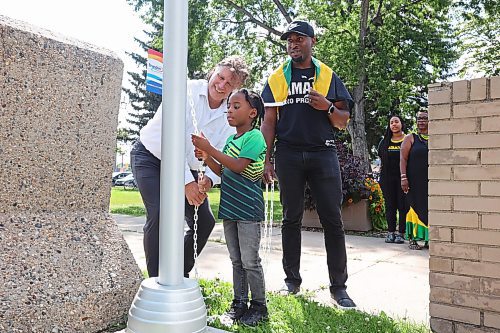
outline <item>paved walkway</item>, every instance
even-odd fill
[[[405,318],[411,321],[429,323],[429,285],[428,250],[416,251],[409,250],[407,245],[385,244],[382,238],[355,236],[346,237],[349,278],[347,282],[349,294],[358,305],[358,309],[373,313],[382,311],[395,318]],[[302,242],[301,273],[303,279],[302,288],[315,291],[315,301],[332,305],[328,288],[328,278],[323,233],[318,232],[302,231]],[[198,260],[198,272],[200,277],[210,279],[217,277],[230,282],[232,278],[231,264],[225,243],[221,224],[217,224],[210,239]],[[272,249],[267,255],[262,253],[266,282],[266,290],[275,291],[282,289],[284,275],[281,263],[281,233],[279,228],[274,228],[272,238]],[[146,218],[120,215],[113,215],[141,270],[146,270],[142,241],[142,227]]]

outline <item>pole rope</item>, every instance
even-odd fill
[[[198,229],[198,218],[199,218],[198,214],[199,206],[195,205],[194,209],[193,224],[193,228],[194,232],[193,237],[193,245],[194,255],[193,253],[194,264],[193,268],[194,268],[195,279],[198,279],[198,270],[197,266],[198,252],[197,254],[198,248],[198,243],[197,245],[198,235],[197,233]],[[193,99],[191,90],[188,84],[187,91],[188,96],[188,100],[190,107],[190,112],[191,116],[195,134],[198,135],[200,134],[196,117],[196,113]],[[198,170],[198,182],[203,180],[205,169],[204,163],[200,163]]]

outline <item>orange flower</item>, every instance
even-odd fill
[[[349,198],[348,201],[349,204],[353,203],[353,199],[351,198]]]
[[[371,192],[373,192],[375,191],[375,187],[371,187],[370,191],[371,189]]]
[[[372,196],[369,196],[369,200],[372,200],[373,199]]]
[[[375,209],[375,210],[377,213],[381,211],[380,207],[378,205]]]

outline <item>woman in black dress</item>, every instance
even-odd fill
[[[409,248],[415,250],[420,250],[422,247],[416,242],[422,239],[425,243],[424,247],[428,247],[429,234],[428,231],[428,116],[427,112],[419,112],[417,115],[417,134],[414,133],[406,135],[402,144],[400,161],[401,183],[402,190],[407,194],[410,208],[407,214],[406,235],[410,241]]]
[[[405,195],[402,190],[400,178],[400,151],[404,136],[404,124],[401,118],[396,115],[392,115],[389,120],[384,138],[380,141],[378,149],[378,155],[381,161],[380,183],[384,198],[387,223],[388,223],[388,233],[385,242],[401,244],[404,243],[404,238],[406,223],[406,218],[407,210],[405,200]],[[398,232],[396,232],[396,220],[398,220]]]

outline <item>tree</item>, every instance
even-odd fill
[[[211,40],[196,48],[208,47],[211,53],[221,56],[243,52],[252,69],[253,85],[259,87],[268,72],[284,60],[287,51],[279,38],[286,24],[295,18],[295,12],[300,12],[300,16],[313,22],[317,26],[318,43],[315,48],[316,56],[331,67],[344,81],[354,98],[355,106],[348,130],[354,155],[360,157],[367,171],[369,167],[369,153],[379,140],[389,114],[398,112],[405,118],[413,117],[415,111],[426,107],[427,84],[446,77],[457,54],[453,49],[451,25],[447,13],[451,7],[451,0],[411,0],[363,1],[343,0],[336,1],[316,0],[211,0],[208,17],[212,28]],[[129,0],[129,2],[155,3],[159,0]],[[206,62],[213,61],[213,57],[207,55]]]
[[[332,66],[350,89],[356,103],[349,127],[354,155],[363,158],[366,166],[368,157],[368,149],[377,145],[388,117],[392,113],[399,113],[405,118],[411,118],[418,109],[426,107],[426,85],[440,78],[445,78],[456,56],[452,42],[448,36],[453,36],[447,15],[451,2],[442,0],[414,1],[395,0],[371,2],[364,0],[360,2],[348,1],[340,1],[331,6],[324,1],[306,0],[303,7],[309,17],[314,18],[315,23],[324,33],[320,36],[316,52],[320,58]],[[366,132],[366,140],[362,139]]]
[[[464,55],[464,60],[459,72],[462,76],[469,75],[473,75],[474,72],[478,72],[482,75],[488,75],[493,76],[500,75],[500,6],[496,0],[463,0],[455,2],[454,6],[456,10],[455,20],[459,23],[457,25],[459,33],[460,50]]]
[[[147,50],[151,48],[161,52],[163,49],[163,1],[153,0],[126,0],[129,4],[133,5],[136,11],[145,10],[141,17],[144,21],[151,25],[151,31],[144,31],[148,37],[147,41],[136,40],[144,51],[143,54],[131,53],[127,53],[142,68],[141,73],[127,72],[130,77],[129,81],[132,85],[131,89],[127,88],[123,89],[129,96],[131,106],[134,111],[129,113],[127,121],[135,127],[127,129],[129,139],[138,135],[141,128],[153,117],[161,102],[161,96],[147,91],[145,82],[146,76]],[[211,40],[212,33],[210,27],[210,10],[207,0],[190,0],[189,11],[189,30],[188,43],[189,47],[188,58],[188,75],[194,78],[203,76],[207,67],[206,60],[210,55],[209,49],[203,46]]]

